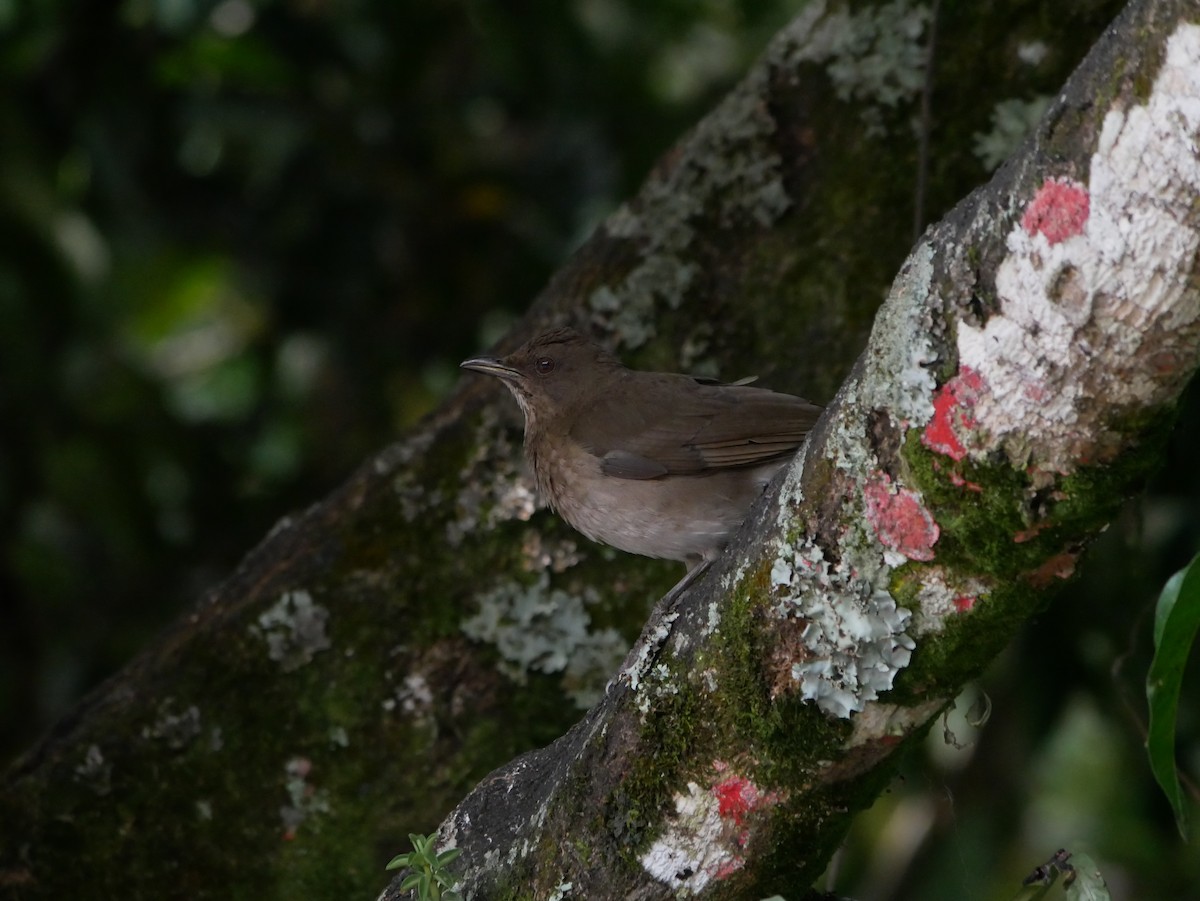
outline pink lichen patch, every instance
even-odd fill
[[[972,609],[976,600],[975,596],[961,595],[954,598],[953,603],[955,609],[959,612],[966,612]]]
[[[869,482],[863,489],[866,511],[866,517],[880,542],[886,547],[914,560],[927,561],[935,558],[932,548],[938,539],[940,532],[938,525],[921,501],[920,495],[909,489],[895,489],[888,474],[879,474],[875,481]]]
[[[962,440],[976,425],[973,408],[983,388],[983,381],[979,373],[964,366],[960,373],[940,387],[933,398],[934,412],[922,435],[922,443],[930,449],[944,454],[957,461],[962,459],[967,452]]]
[[[737,855],[718,867],[713,874],[713,878],[717,880],[721,880],[726,878],[746,865],[744,857]]]
[[[1044,183],[1026,209],[1021,221],[1022,228],[1031,236],[1040,232],[1052,246],[1082,232],[1089,216],[1090,198],[1087,190],[1082,184],[1066,178],[1049,178]]]

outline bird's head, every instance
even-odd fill
[[[497,377],[510,389],[525,415],[527,429],[536,423],[563,415],[565,411],[574,409],[598,392],[611,375],[625,368],[614,356],[573,329],[560,328],[535,337],[504,358],[481,357],[465,360],[459,365],[463,368]]]

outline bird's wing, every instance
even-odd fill
[[[733,385],[706,385],[688,377],[664,374],[632,373],[631,390],[613,392],[592,402],[576,419],[570,430],[571,437],[600,459],[603,473],[617,478],[652,479],[670,475],[694,475],[725,468],[754,466],[796,451],[822,410],[803,399],[762,389]]]

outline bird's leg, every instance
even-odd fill
[[[678,615],[673,609],[680,595],[698,579],[712,564],[712,559],[705,558],[692,566],[685,574],[655,605],[638,639],[629,652],[619,671],[615,680],[610,680],[608,688],[612,687],[614,681],[624,679],[635,691],[650,668],[670,633],[670,627]]]
[[[655,612],[664,611],[673,606],[678,597],[706,571],[711,565],[713,560],[709,558],[703,558],[697,563],[692,565],[685,574],[663,597],[656,606]]]

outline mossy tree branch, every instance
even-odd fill
[[[1135,2],[1080,66],[1030,141],[987,186],[964,201],[918,243],[895,281],[862,357],[779,490],[763,501],[723,563],[670,609],[659,610],[599,704],[562,739],[493,773],[442,823],[441,842],[460,849],[462,884],[468,897],[755,897],[794,892],[818,876],[852,819],[891,778],[898,758],[1076,569],[1081,553],[1158,463],[1179,396],[1200,362],[1200,29],[1185,2]]]

